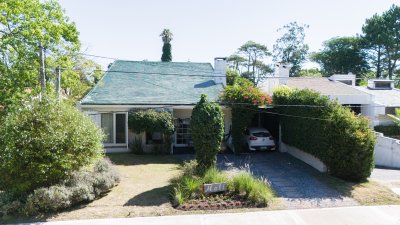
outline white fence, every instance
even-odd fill
[[[375,146],[375,165],[396,168],[400,168],[400,140],[387,137],[386,137],[381,133],[376,132],[376,136],[377,136],[376,140],[377,142]]]

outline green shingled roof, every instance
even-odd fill
[[[112,65],[101,80],[81,101],[81,105],[142,105],[146,104],[175,105],[197,104],[201,94],[207,94],[210,101],[216,101],[223,88],[222,84],[215,84],[213,77],[213,69],[210,63],[173,62],[126,61],[116,60]]]

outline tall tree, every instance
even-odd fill
[[[385,46],[385,42],[387,38],[386,34],[385,22],[382,16],[377,14],[366,20],[366,22],[362,28],[363,33],[362,37],[362,41],[363,47],[366,51],[368,60],[376,72],[376,78],[382,77],[384,68]]]
[[[361,42],[360,38],[354,37],[335,37],[323,43],[323,49],[318,52],[312,54],[311,59],[316,62],[320,65],[322,69],[322,73],[325,75],[329,75],[337,73],[342,74],[346,74],[350,72],[360,77],[368,71],[369,67],[367,62],[365,53],[361,50]]]
[[[290,76],[296,76],[301,69],[301,65],[306,61],[306,57],[309,49],[308,45],[304,43],[305,33],[305,29],[309,27],[308,25],[300,25],[296,22],[292,22],[277,30],[278,32],[282,31],[286,32],[278,39],[277,39],[276,43],[273,48],[273,53],[274,60],[292,64],[292,67],[290,71]]]
[[[267,46],[253,41],[248,41],[238,49],[238,52],[246,61],[241,65],[246,68],[243,70],[241,75],[249,79],[256,85],[266,77],[268,71],[271,71],[271,69],[268,70],[269,66],[265,64],[261,61],[272,54],[268,50]]]
[[[389,10],[385,12],[381,15],[375,14],[371,18],[367,19],[363,27],[363,40],[369,56],[370,61],[376,71],[376,77],[388,76],[391,80],[398,65],[397,65],[400,58],[400,7],[396,5],[392,5]]]
[[[64,15],[64,11],[56,1],[51,0],[47,1],[31,0],[9,0],[0,2],[0,94],[0,105],[7,106],[15,102],[18,102],[30,95],[36,95],[39,90],[39,44],[45,48],[46,60],[47,78],[51,80],[55,67],[59,65],[63,68],[62,81],[62,88],[67,89],[78,89],[81,91],[75,91],[73,98],[79,98],[89,87],[86,82],[83,82],[75,68],[79,60],[76,56],[80,48],[80,43],[78,37],[78,32],[74,23],[69,21],[68,17]]]
[[[171,62],[172,60],[171,46],[170,42],[172,41],[173,37],[173,36],[172,32],[168,29],[164,29],[162,33],[160,35],[164,44],[163,44],[161,61],[164,62]]]

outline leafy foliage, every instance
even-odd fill
[[[240,75],[239,74],[237,70],[232,69],[228,68],[226,72],[227,85],[233,85],[236,81]]]
[[[161,132],[167,135],[172,135],[174,131],[174,120],[171,113],[163,111],[159,112],[152,109],[149,109],[145,111],[135,111],[130,113],[128,119],[129,127],[134,129],[134,131],[138,133],[145,132]]]
[[[314,105],[322,107],[279,107],[278,111],[283,114],[288,115],[292,115],[295,117],[287,116],[281,116],[282,136],[283,142],[298,148],[315,156],[321,160],[328,166],[329,172],[333,175],[347,180],[358,181],[365,179],[369,176],[373,168],[375,137],[373,132],[369,127],[368,119],[355,115],[349,108],[345,108],[336,102],[331,101],[328,97],[322,96],[319,93],[308,90],[295,90],[285,87],[281,87],[274,91],[273,100],[275,105]]]
[[[273,50],[274,54],[274,59],[281,62],[290,63],[292,66],[290,70],[290,76],[297,76],[301,68],[302,63],[304,63],[309,49],[308,45],[304,43],[305,33],[305,29],[309,27],[308,25],[300,25],[296,22],[292,22],[277,30],[280,31],[285,30],[286,32],[277,40]]]
[[[298,76],[303,77],[322,77],[322,75],[321,71],[317,68],[311,68],[309,69],[302,69],[299,71]]]
[[[361,39],[354,37],[340,37],[336,38],[333,38],[323,43],[324,48],[320,51],[312,54],[311,59],[316,62],[321,66],[324,75],[341,74],[346,74],[351,72],[359,77],[363,76],[368,70],[369,66],[366,60],[366,55],[362,50],[361,43]]]
[[[191,129],[193,144],[195,151],[196,155],[196,159],[198,163],[198,169],[200,173],[204,172],[208,168],[215,166],[216,160],[216,156],[220,149],[224,131],[224,126],[223,113],[221,107],[218,105],[220,104],[208,102],[206,95],[203,94],[200,100],[193,109],[191,119]]]
[[[82,70],[81,57],[75,56],[81,46],[78,37],[78,32],[74,23],[70,22],[58,2],[52,0],[48,1],[30,0],[8,0],[0,2],[0,8],[2,13],[0,15],[0,81],[0,105],[8,107],[14,103],[18,103],[30,96],[38,94],[39,88],[38,82],[39,60],[38,53],[40,49],[39,43],[45,48],[47,73],[46,75],[48,80],[55,77],[54,71],[56,66],[60,66],[64,69],[62,72],[62,82],[61,86],[67,96],[75,99],[80,97],[91,87],[91,83],[86,81],[85,76],[100,75],[100,71],[95,72]],[[90,60],[85,59],[85,63],[91,61],[92,65],[83,65],[92,69],[94,62]],[[84,77],[80,72],[85,72]],[[97,64],[94,67],[99,68]]]
[[[260,90],[247,80],[239,77],[234,85],[228,85],[225,89],[223,95],[221,96],[221,100],[229,105],[230,105],[232,114],[232,135],[235,153],[241,153],[241,141],[243,136],[243,132],[250,123],[254,115],[257,110],[257,106],[267,105],[272,103],[271,97],[267,95]]]
[[[9,113],[6,117],[0,129],[0,189],[7,190],[16,194],[26,194],[39,187],[46,187],[57,183],[64,179],[73,172],[92,163],[102,155],[103,149],[102,142],[103,134],[95,125],[91,120],[80,112],[74,107],[63,103],[59,104],[49,100],[43,100],[42,102],[34,101],[14,112]]]

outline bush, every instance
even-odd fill
[[[198,167],[200,173],[204,172],[207,169],[214,166],[216,161],[216,156],[220,149],[224,131],[224,126],[223,113],[221,107],[216,103],[212,103],[207,101],[206,95],[202,95],[200,100],[193,109],[191,119],[191,129],[193,144],[195,150]]]
[[[332,101],[316,92],[308,90],[293,90],[286,87],[281,87],[274,91],[273,99],[274,105],[312,105],[321,107],[277,107],[278,112],[288,116],[281,116],[281,121],[282,141],[311,154],[323,161],[327,166],[331,174],[337,177],[353,181],[359,181],[369,177],[373,166],[373,159],[375,140],[374,132],[369,128],[369,122],[366,118],[355,115],[349,108],[343,107],[336,102]]]
[[[374,129],[377,132],[383,133],[386,136],[400,136],[400,126],[396,125],[386,125],[388,126],[378,125],[380,126],[375,126]]]
[[[144,151],[142,143],[142,139],[140,138],[135,138],[132,142],[131,144],[130,142],[130,149],[132,152],[133,153],[139,155],[143,155],[144,153]]]
[[[36,215],[40,213],[56,212],[82,203],[91,201],[107,192],[119,182],[119,175],[118,173],[109,160],[99,160],[94,166],[93,171],[83,170],[73,173],[68,179],[61,183],[50,187],[37,189],[27,197],[25,205],[23,209],[24,214],[31,215]]]
[[[102,143],[103,136],[101,130],[97,128],[91,120],[72,106],[66,104],[43,100],[42,102],[34,101],[14,112],[10,112],[5,119],[0,129],[0,189],[9,191],[17,195],[23,195],[41,187],[47,187],[58,183],[73,172],[79,170],[80,168],[91,164],[102,155],[103,150]]]

